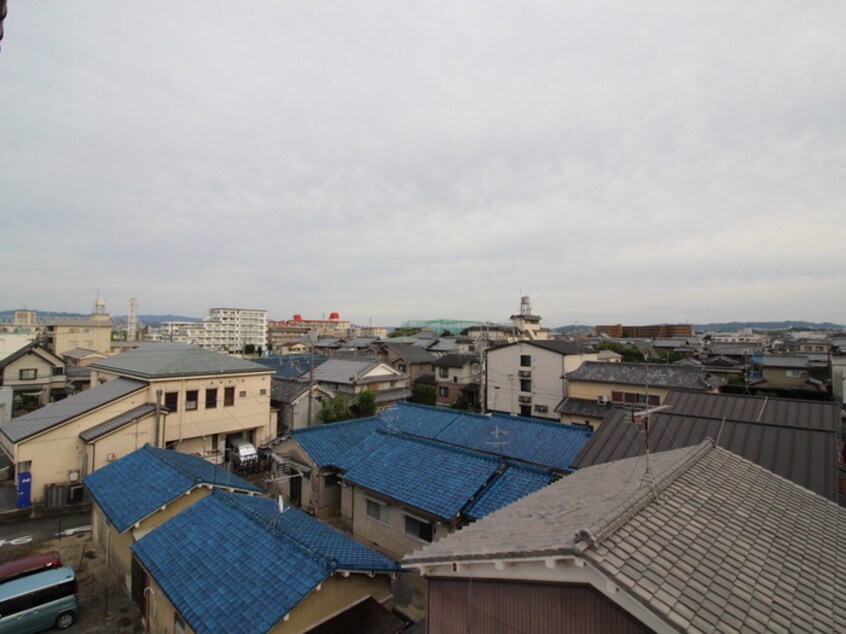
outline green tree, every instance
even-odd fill
[[[411,336],[416,334],[421,330],[418,328],[402,327],[398,327],[389,333],[389,338]]]
[[[357,394],[353,408],[358,417],[367,417],[375,415],[377,410],[376,397],[375,392],[369,389],[365,389]]]
[[[594,346],[595,350],[610,350],[619,354],[623,357],[623,362],[638,362],[643,363],[644,361],[643,355],[637,347],[632,345],[625,345],[618,342],[610,341],[604,341]]]
[[[352,414],[346,399],[342,395],[338,395],[330,399],[324,400],[323,405],[317,417],[324,423],[330,423],[338,421],[345,420],[352,418]]]
[[[436,397],[437,395],[435,386],[424,384],[415,384],[412,389],[412,394],[411,401],[415,403],[434,406],[436,403]]]

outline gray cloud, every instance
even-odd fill
[[[337,312],[356,321],[392,324],[418,317],[503,319],[514,311],[522,290],[550,326],[570,323],[786,319],[844,320],[846,277],[842,250],[846,160],[846,57],[842,38],[846,9],[834,2],[654,3],[595,6],[589,3],[371,3],[362,8],[331,3],[252,2],[236,9],[223,3],[151,2],[128,6],[43,1],[10,6],[0,64],[0,263],[3,306],[86,311],[98,289],[114,313],[123,313],[129,297],[138,297],[142,311],[200,315],[216,304],[264,307],[276,318]]]

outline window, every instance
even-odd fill
[[[538,404],[534,405],[534,410],[537,412],[544,413],[548,412],[548,405],[541,405]]]
[[[235,396],[235,387],[224,387],[224,407],[234,406]]]
[[[171,411],[176,411],[178,406],[178,392],[166,392],[165,395],[165,399],[164,404],[167,409]]]
[[[185,634],[186,629],[186,625],[184,621],[179,614],[174,613],[174,634]]]
[[[65,372],[64,373],[64,368],[60,366],[58,366],[52,368],[52,375],[55,376],[63,376]]]
[[[19,380],[33,380],[37,378],[37,369],[19,369]]]
[[[405,533],[410,536],[423,541],[430,542],[433,540],[433,527],[431,523],[419,520],[416,518],[405,515]]]
[[[797,378],[802,378],[806,375],[805,374],[803,370],[785,370],[785,375],[786,377]]]
[[[267,394],[267,390],[265,388],[261,388],[263,389],[260,389],[260,396],[264,396]]]
[[[198,390],[187,390],[186,393],[186,397],[185,410],[194,410],[198,409]]]
[[[406,364],[402,363],[399,363],[397,367],[398,371],[402,372],[406,372],[407,371],[407,367]]]
[[[446,367],[439,367],[438,371],[439,373],[439,377],[442,378],[448,378],[449,374],[449,369]]]
[[[524,379],[520,380],[520,391],[527,392],[531,392],[531,385],[532,383],[530,379]]]
[[[438,394],[439,392],[439,396],[443,397],[447,397],[449,394],[449,388],[445,387],[439,387]]]
[[[240,391],[239,393],[239,397],[241,398],[245,398],[247,396],[247,392],[245,391]]]
[[[383,523],[388,524],[389,522],[389,507],[384,504],[368,499],[367,501],[367,515],[371,518]]]
[[[531,367],[531,355],[521,355],[520,358],[520,366],[523,367]]]
[[[212,409],[217,407],[217,388],[207,388],[205,391],[205,409]]]

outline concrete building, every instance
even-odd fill
[[[229,352],[244,352],[250,348],[257,352],[267,348],[267,311],[255,309],[227,308],[210,308],[202,323],[202,327],[198,327],[195,331],[188,329],[189,334],[194,334],[198,345],[209,350]]]
[[[612,338],[646,338],[650,339],[659,338],[689,337],[694,334],[692,326],[688,324],[665,324],[641,326],[625,325],[618,324],[614,325],[597,325],[594,332],[598,335],[606,335]]]
[[[554,408],[566,395],[566,380],[564,375],[577,369],[586,361],[595,361],[599,358],[597,352],[572,342],[560,341],[521,341],[489,350],[487,354],[487,409],[491,411],[559,420]]]

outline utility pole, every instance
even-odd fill
[[[308,390],[307,428],[312,426],[313,404],[314,367],[314,330],[309,331],[310,351],[309,377]]]

